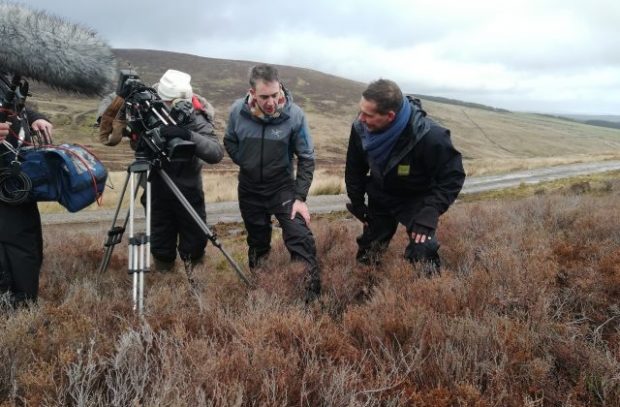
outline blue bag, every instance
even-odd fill
[[[107,171],[100,161],[84,147],[76,144],[63,144],[58,146],[50,146],[39,148],[31,148],[21,149],[19,153],[22,171],[32,180],[32,189],[29,196],[30,201],[57,201],[70,212],[76,212],[84,208],[97,200],[103,192],[107,178]]]
[[[27,200],[31,202],[50,201],[58,201],[59,195],[54,176],[50,169],[46,156],[46,150],[41,148],[29,148],[20,151],[21,171],[29,177],[32,183],[32,187]]]

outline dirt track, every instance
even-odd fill
[[[472,177],[466,179],[462,194],[475,193],[512,187],[517,186],[523,183],[530,184],[575,176],[616,170],[620,169],[620,161],[605,161],[607,162],[574,164],[516,172],[508,174],[494,176]],[[46,228],[56,229],[70,227],[75,231],[84,232],[92,231],[104,233],[110,227],[114,214],[113,210],[102,210],[98,211],[84,211],[72,214],[67,212],[42,215],[42,221]],[[237,202],[207,203],[208,224],[241,222],[241,219]],[[307,199],[310,211],[315,214],[345,211],[345,204],[348,200],[347,195],[324,195],[322,196],[311,196]],[[143,212],[140,207],[136,215],[137,222],[143,222]],[[120,216],[124,219],[125,211]]]

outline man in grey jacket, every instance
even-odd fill
[[[314,170],[314,149],[304,114],[300,107],[293,103],[292,96],[281,84],[276,67],[268,65],[258,65],[251,68],[249,80],[251,87],[247,95],[233,103],[231,109],[227,129],[224,139],[224,145],[233,162],[240,167],[238,190],[239,207],[248,235],[248,259],[251,270],[259,267],[269,254],[271,238],[271,215],[276,217],[282,229],[284,242],[293,260],[306,262],[308,274],[305,301],[310,302],[320,295],[321,283],[314,238],[309,228],[310,215],[305,201],[311,184]],[[296,177],[293,167],[294,155],[297,159]]]

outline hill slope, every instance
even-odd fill
[[[431,117],[451,129],[454,143],[463,153],[470,174],[502,171],[515,168],[615,157],[620,145],[620,130],[597,127],[555,117],[525,113],[514,113],[447,99],[422,96],[423,105]],[[337,172],[342,169],[351,122],[357,113],[357,104],[365,84],[308,69],[278,65],[284,84],[292,91],[295,101],[304,108],[315,141],[319,167],[332,169]],[[216,107],[218,131],[223,134],[228,108],[235,99],[244,95],[248,87],[247,72],[255,62],[225,60],[161,51],[120,49],[115,51],[121,68],[134,67],[146,83],[155,83],[166,69],[173,68],[191,73],[196,92],[205,95]],[[42,111],[50,116],[57,128],[57,140],[67,140],[95,145],[97,151],[111,167],[118,168],[130,162],[132,153],[125,144],[114,149],[96,145],[96,130],[91,127],[94,122],[98,100],[53,92],[40,84],[33,84],[34,94],[30,100]],[[230,168],[231,162],[226,159],[221,168]]]

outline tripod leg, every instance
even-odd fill
[[[139,265],[137,283],[137,309],[140,315],[144,314],[143,313],[144,305],[144,277],[149,256],[148,248],[147,239],[146,235],[141,235],[139,249]]]
[[[213,244],[216,247],[220,250],[236,272],[239,277],[247,286],[251,287],[252,285],[248,279],[243,273],[238,265],[230,255],[224,250],[219,241],[210,230],[206,224],[197,213],[168,175],[167,173],[159,168],[155,169],[179,201],[197,224],[203,231],[207,237]]]
[[[132,286],[133,309],[142,315],[144,306],[144,274],[149,268],[149,235],[143,233],[136,235],[134,234],[135,206],[135,201],[137,189],[137,185],[135,185],[136,175],[139,175],[138,180],[138,185],[143,178],[144,173],[131,173],[131,189],[132,193],[129,210],[129,251],[128,256],[129,268],[129,272],[132,276],[133,288]],[[150,205],[150,201],[149,197],[150,193],[150,183],[146,183],[147,199],[146,216],[149,220]],[[147,222],[147,231],[149,230]]]
[[[143,314],[144,304],[144,298],[145,274],[148,270],[147,266],[146,266],[149,255],[146,242],[148,240],[145,234],[140,234],[130,240],[130,250],[132,253],[132,263],[129,269],[129,272],[132,276],[132,281],[133,285],[132,289],[133,305],[133,310],[138,312],[141,316]]]
[[[132,173],[128,171],[127,176],[126,176],[122,191],[118,199],[111,227],[107,233],[107,238],[104,243],[105,251],[98,273],[100,274],[106,271],[109,265],[110,260],[115,246],[122,241],[122,237],[127,226],[130,214],[128,209],[126,213],[124,221],[122,226],[116,226],[116,225],[122,204]],[[135,197],[140,184],[140,181],[132,190],[133,192],[132,197]],[[144,176],[141,172],[141,177]]]
[[[119,243],[122,239],[122,235],[124,231],[127,221],[127,215],[126,217],[124,226],[122,228],[115,226],[118,218],[123,199],[127,189],[131,174],[128,171],[121,194],[118,199],[111,227],[108,232],[107,238],[104,243],[105,251],[98,273],[100,274],[105,271],[106,271],[115,245]]]

